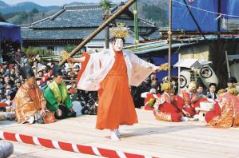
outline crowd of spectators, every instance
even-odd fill
[[[40,88],[43,91],[52,80],[53,78],[53,71],[52,73],[53,68],[56,63],[52,62],[41,62],[35,61],[32,63],[27,62],[24,58],[21,58],[21,61],[18,63],[22,63],[22,65],[12,62],[4,62],[0,63],[0,104],[7,104],[11,111],[14,111],[14,102],[13,100],[18,89],[24,82],[24,80],[21,74],[21,68],[23,65],[30,64],[32,67],[35,74],[37,84]],[[96,110],[97,94],[96,92],[91,92],[81,91],[77,90],[77,84],[76,77],[77,79],[77,74],[80,68],[79,64],[72,65],[70,64],[65,64],[62,68],[63,77],[65,81],[70,96],[73,101],[79,101],[83,107],[82,112],[84,114],[96,114]],[[6,111],[6,109],[0,107],[0,111]]]
[[[1,58],[0,62],[5,61],[11,62],[9,63],[15,62],[16,59],[19,59],[19,57],[15,58],[17,56],[14,56],[19,54],[20,53],[16,53],[20,51],[19,46],[20,48],[20,43],[18,42],[14,42],[6,40],[5,40],[1,42],[1,52],[0,52],[2,56],[2,60]]]
[[[13,99],[18,89],[24,81],[22,75],[21,77],[21,72],[19,63],[27,64],[28,63],[26,59],[22,57],[20,50],[17,50],[15,57],[16,61],[12,62],[11,61],[5,62],[0,63],[0,102],[5,103],[10,106],[14,109]],[[77,79],[77,74],[80,68],[79,64],[66,64],[62,67],[62,71],[67,88],[72,100],[79,101],[83,107],[82,112],[84,114],[96,114],[97,108],[97,92],[90,92],[79,90],[77,90],[77,84],[76,77]],[[139,87],[131,87],[131,91],[136,108],[141,108],[144,104],[144,98],[140,97],[142,93],[147,92],[161,93],[160,83],[162,83],[158,81],[156,73],[152,73]],[[49,62],[40,62],[36,60],[31,64],[35,74],[37,84],[43,91],[47,87],[48,83],[50,83],[53,78],[52,73],[53,66],[57,63]],[[198,89],[198,94],[206,96],[211,94],[204,93],[207,91],[203,86],[199,84]],[[178,93],[177,78],[172,78],[172,82],[175,93]],[[216,91],[216,85],[213,85],[213,87]],[[216,96],[210,96],[214,98]]]

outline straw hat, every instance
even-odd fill
[[[128,28],[127,29],[123,23],[119,23],[118,22],[117,27],[114,27],[110,28],[110,37],[113,38],[123,38],[127,37],[129,33]]]
[[[172,88],[172,84],[169,82],[165,82],[161,84],[161,90],[164,91],[171,90]]]

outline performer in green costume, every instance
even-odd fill
[[[54,79],[53,80],[47,87],[44,91],[44,96],[47,102],[47,108],[51,111],[55,113],[55,117],[58,119],[63,119],[67,117],[75,117],[76,115],[76,114],[72,108],[72,102],[70,98],[68,92],[67,94],[67,89],[65,84],[63,80],[63,75],[61,70],[60,67],[56,66],[55,66],[53,70]]]

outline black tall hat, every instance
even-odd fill
[[[56,65],[53,67],[53,73],[54,77],[61,76],[63,76],[63,74],[60,66]]]
[[[25,79],[27,79],[35,76],[33,71],[31,67],[32,66],[25,66],[23,67],[22,67],[20,72],[21,72],[22,77]]]

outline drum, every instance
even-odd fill
[[[211,111],[214,107],[214,103],[208,102],[201,102],[200,105],[200,110],[205,111]]]
[[[47,111],[46,114],[43,119],[44,123],[47,124],[52,123],[56,121],[54,114],[54,113]]]

